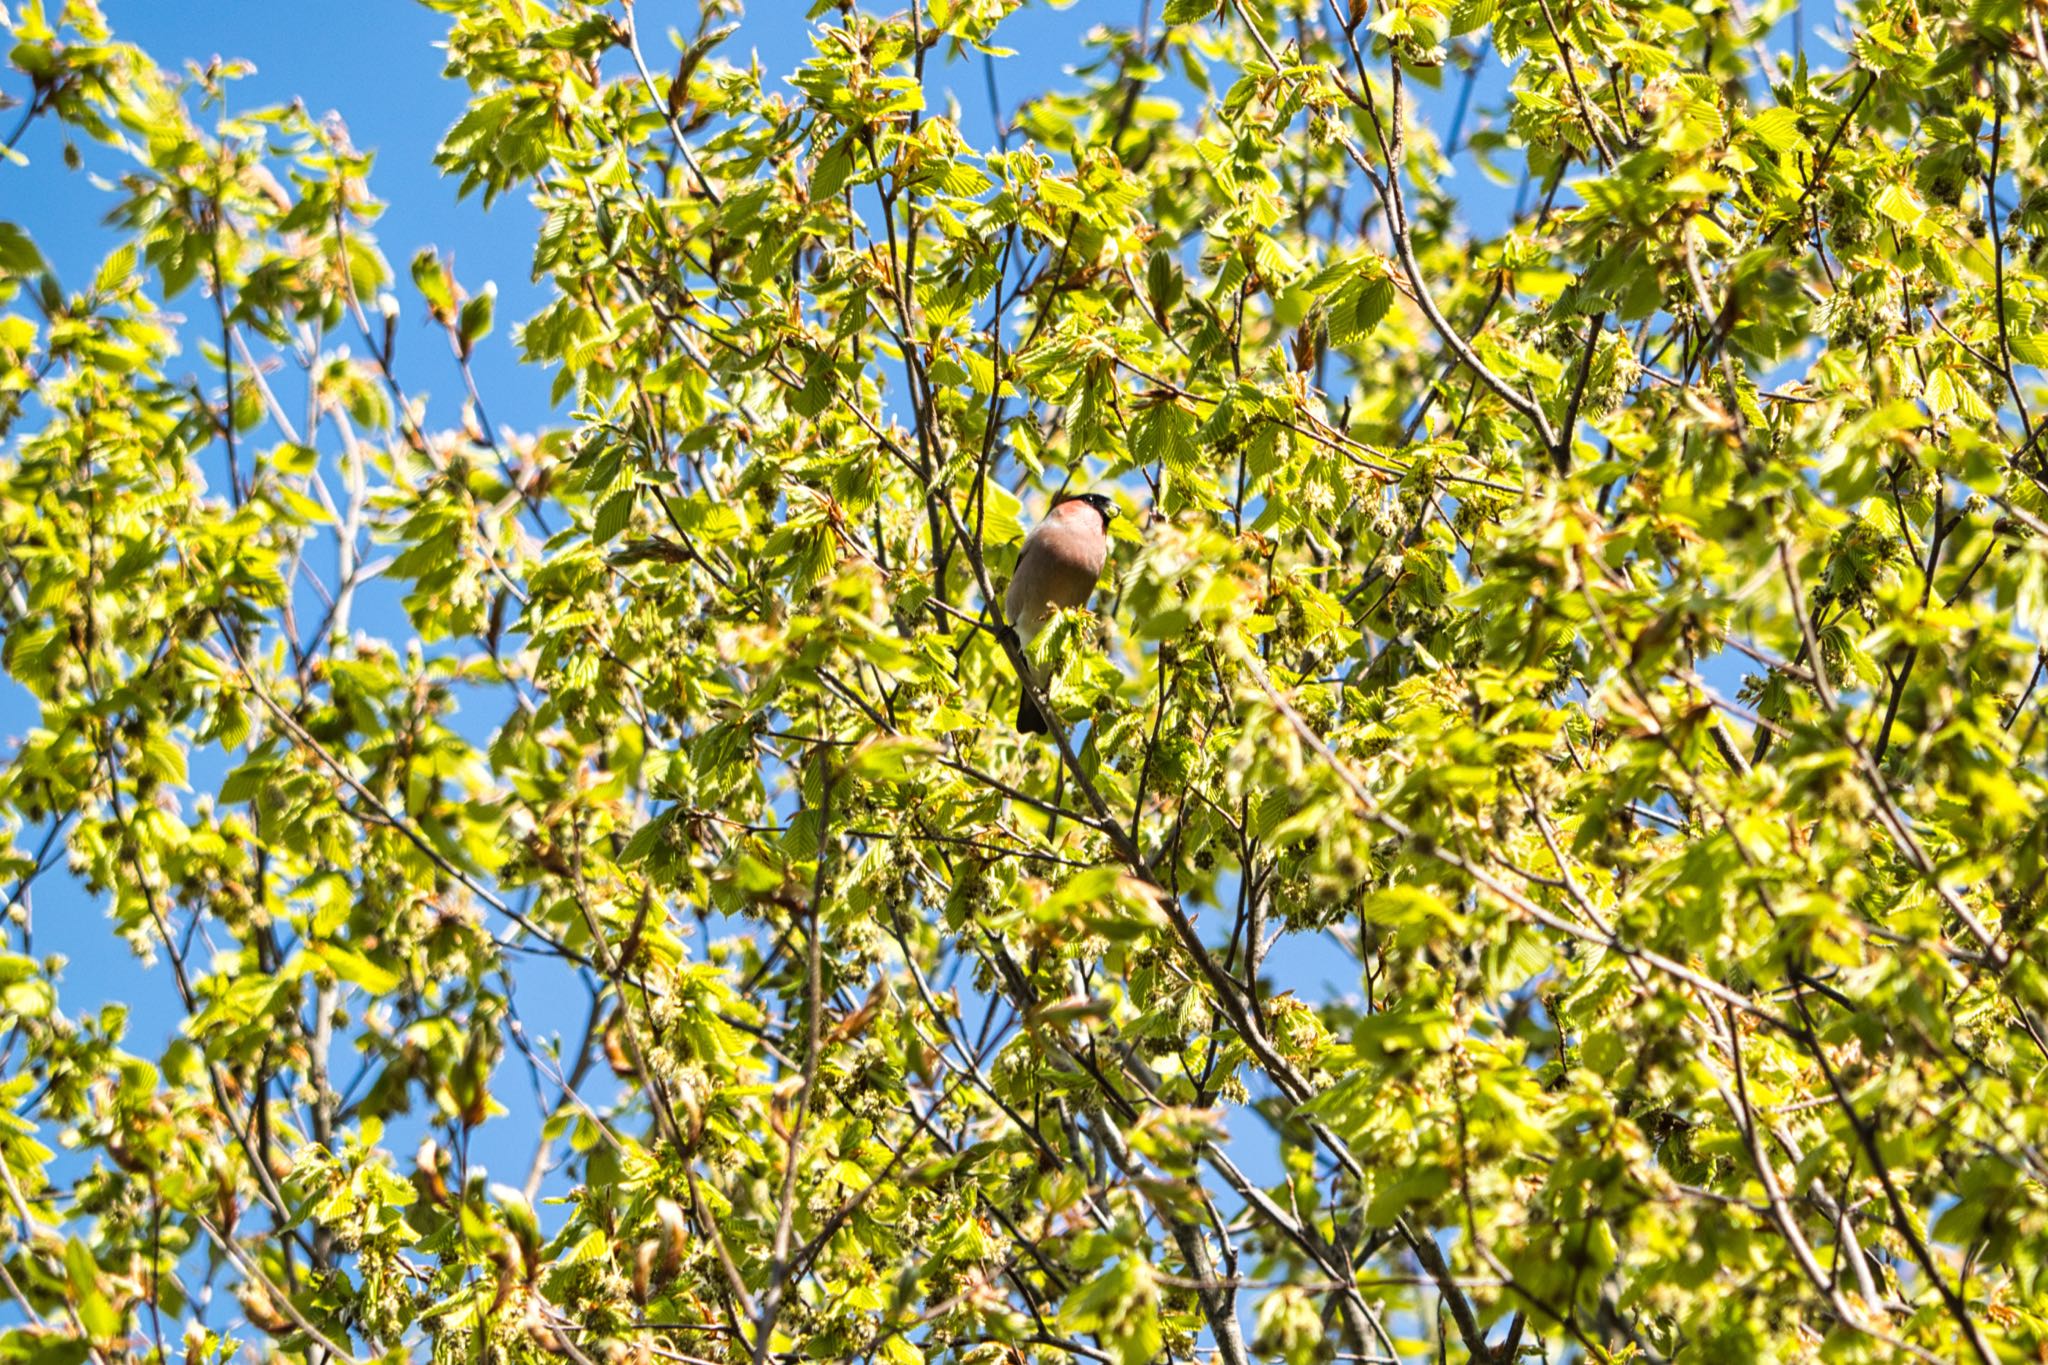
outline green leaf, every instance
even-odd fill
[[[15,223],[0,220],[0,275],[23,277],[41,274],[46,269],[41,254],[26,231]]]
[[[1451,11],[1448,31],[1451,36],[1458,36],[1475,31],[1491,21],[1497,11],[1497,0],[1455,0]]]
[[[457,329],[463,353],[466,357],[480,341],[492,330],[497,289],[494,282],[488,282],[481,293],[471,298],[461,306]]]
[[[1925,207],[1912,189],[1903,183],[1893,182],[1883,187],[1876,199],[1876,206],[1879,211],[1903,227],[1912,228],[1925,216]]]
[[[411,264],[411,276],[434,317],[446,324],[455,318],[457,306],[453,284],[438,254],[431,249],[423,249],[415,255]]]
[[[1021,500],[992,478],[977,485],[982,491],[982,505],[977,509],[979,522],[984,545],[1004,544],[1020,539],[1023,534]]]
[[[2031,333],[2013,332],[2008,335],[2009,351],[2015,362],[2034,366],[2048,366],[2048,333]]]
[[[1792,109],[1780,106],[1763,110],[1748,121],[1747,128],[1775,151],[1806,150],[1809,145],[1806,138],[1799,132],[1797,115]]]
[[[372,996],[384,996],[395,990],[405,978],[380,966],[361,953],[342,944],[324,943],[314,946],[315,953],[340,979],[360,987]]]
[[[598,506],[593,522],[593,540],[599,544],[605,544],[616,538],[631,522],[636,503],[636,491],[630,484],[607,495]]]
[[[116,249],[105,258],[95,276],[93,288],[96,293],[107,293],[115,291],[125,284],[135,268],[137,257],[136,248],[131,244],[126,244]]]

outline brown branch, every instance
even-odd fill
[[[1571,51],[1557,24],[1547,0],[1539,0],[1539,6],[1547,28],[1559,53],[1567,78],[1589,137],[1602,162],[1603,169],[1612,171],[1614,164],[1612,154],[1599,130],[1594,116],[1596,108],[1588,99],[1580,83]]]

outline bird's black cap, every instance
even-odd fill
[[[1077,501],[1085,503],[1092,507],[1103,519],[1105,527],[1120,514],[1117,506],[1109,496],[1103,493],[1091,492],[1063,499],[1061,501]]]

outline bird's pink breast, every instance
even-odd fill
[[[1101,515],[1085,502],[1062,503],[1051,512],[1034,536],[1059,565],[1086,573],[1089,588],[1099,576],[1106,560],[1107,540]],[[1063,602],[1062,606],[1080,604]]]
[[[1087,602],[1107,559],[1107,540],[1101,515],[1086,503],[1076,501],[1057,505],[1030,535],[1018,561],[1016,573],[1006,598],[1006,611],[1026,638],[1033,637],[1054,609],[1082,606]]]

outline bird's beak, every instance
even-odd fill
[[[1106,519],[1112,521],[1116,519],[1121,515],[1120,509],[1114,502],[1109,502],[1105,504],[1105,513]]]

